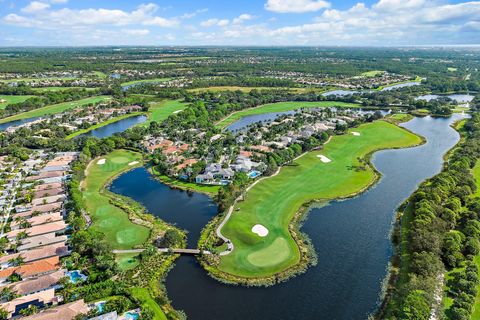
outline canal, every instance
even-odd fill
[[[253,288],[225,285],[209,277],[196,261],[195,257],[182,256],[167,276],[166,285],[173,307],[185,311],[189,319],[364,319],[378,307],[383,281],[387,274],[388,264],[392,254],[390,235],[396,209],[416,188],[422,181],[440,172],[443,162],[442,156],[459,141],[459,135],[450,125],[461,116],[455,115],[450,118],[415,118],[403,126],[426,138],[428,142],[415,148],[382,151],[375,153],[371,161],[382,174],[382,179],[373,187],[358,197],[342,201],[334,201],[325,206],[311,209],[302,229],[311,239],[318,254],[318,264],[303,274],[284,283],[267,288]],[[195,247],[200,231],[216,213],[216,206],[210,198],[201,194],[175,190],[153,179],[143,167],[123,174],[112,183],[111,191],[131,197],[146,206],[151,213],[188,231],[189,247]]]

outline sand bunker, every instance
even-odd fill
[[[262,225],[258,224],[257,224],[251,228],[252,232],[256,234],[261,237],[264,237],[268,235],[268,229]]]
[[[331,162],[331,159],[330,159],[323,155],[317,155],[318,159],[319,157],[321,161],[325,163],[327,163]]]
[[[98,163],[96,164],[101,165],[105,164],[106,160],[107,159],[101,159],[96,162]]]
[[[176,114],[184,110],[176,110],[178,111],[174,111],[173,114]]]
[[[130,166],[135,165],[139,163],[138,161],[132,161],[134,162],[130,162],[128,165]]]
[[[360,136],[360,133],[358,132],[350,132],[355,136]]]

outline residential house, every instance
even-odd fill
[[[60,243],[65,244],[68,238],[64,235],[58,236],[54,233],[49,233],[51,234],[46,234],[38,236],[28,238],[21,240],[21,244],[17,248],[18,251],[32,250],[33,249],[50,245]]]
[[[50,320],[54,319],[59,320],[71,320],[78,315],[83,314],[87,314],[90,309],[85,303],[83,299],[52,308],[43,311],[37,314],[25,317],[21,320]]]
[[[59,281],[65,277],[66,272],[65,268],[48,274],[33,278],[22,281],[17,282],[0,287],[0,291],[7,287],[19,295],[26,295],[36,293],[47,290],[52,289],[56,289],[60,288]]]
[[[52,272],[58,269],[60,265],[58,256],[48,258],[31,262],[15,267],[8,268],[0,271],[0,282],[5,283],[10,276],[14,274],[18,274],[24,279],[35,277],[47,274]]]
[[[11,301],[3,303],[0,306],[9,313],[9,317],[15,317],[21,315],[20,311],[27,308],[31,305],[35,305],[39,308],[43,308],[51,305],[56,303],[55,293],[55,289],[50,289],[43,291],[39,292],[28,295],[22,296]]]

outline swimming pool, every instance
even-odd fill
[[[83,275],[79,270],[75,270],[73,271],[67,273],[67,274],[69,277],[71,282],[75,284],[76,283],[80,281],[85,281],[87,278],[87,276]]]
[[[253,171],[252,171],[247,174],[249,178],[251,178],[252,179],[257,177],[261,175],[261,172],[255,170]]]
[[[126,312],[123,317],[126,320],[137,320],[139,318],[139,314],[138,312],[130,311],[128,312]]]
[[[101,314],[103,313],[105,304],[107,302],[103,301],[99,301],[101,302],[98,302],[95,304],[97,309],[98,313]]]

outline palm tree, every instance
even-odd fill
[[[7,320],[9,318],[9,314],[5,309],[1,308],[0,309],[0,320]]]
[[[35,305],[30,305],[26,308],[21,310],[20,313],[21,315],[26,316],[32,315],[37,313],[39,312],[39,308]]]
[[[7,287],[5,287],[5,289],[4,287],[0,293],[0,297],[2,300],[11,301],[20,296],[14,292],[11,288]],[[0,318],[1,320],[1,315]]]

